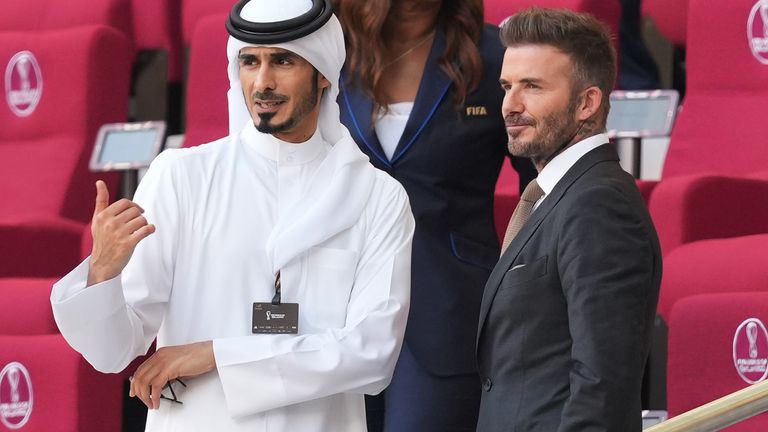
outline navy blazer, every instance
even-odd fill
[[[499,40],[498,27],[486,26],[479,44],[484,66],[480,87],[468,96],[464,105],[458,108],[453,98],[452,81],[439,67],[437,60],[445,49],[445,32],[438,28],[427,62],[411,114],[391,160],[386,158],[372,126],[373,102],[343,74],[339,100],[342,120],[359,146],[369,157],[372,164],[400,181],[408,193],[416,222],[413,244],[411,306],[406,334],[406,343],[423,367],[438,375],[476,373],[474,345],[483,286],[499,256],[499,247],[493,219],[494,190],[501,166],[508,153],[506,132],[501,112],[503,93],[498,82],[504,50]],[[535,170],[528,159],[513,158],[513,165],[521,174],[521,189],[535,176]]]
[[[483,381],[483,390],[477,431],[484,432],[538,431],[545,432],[566,431],[641,432],[641,384],[644,365],[648,354],[661,277],[662,265],[658,239],[646,207],[632,177],[620,167],[615,149],[608,143],[591,151],[577,161],[541,203],[514,239],[489,278],[482,303],[477,345],[478,362]]]

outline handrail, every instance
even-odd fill
[[[733,393],[684,413],[644,430],[644,432],[693,432],[716,431],[754,416],[768,410],[768,381],[764,381]]]

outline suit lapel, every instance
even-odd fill
[[[346,111],[352,121],[353,125],[350,131],[353,135],[356,135],[359,139],[377,159],[386,166],[391,166],[390,162],[387,158],[376,135],[375,131],[372,124],[373,102],[358,86],[352,85],[348,85],[346,79],[346,74],[343,73],[340,81],[343,107]]]
[[[387,159],[372,125],[372,117],[374,105],[372,100],[356,86],[347,83],[346,75],[342,74],[341,85],[342,103],[353,124],[352,131],[377,159],[386,166],[390,167],[403,157],[413,146],[419,136],[432,118],[450,89],[452,82],[438,65],[438,59],[445,49],[446,42],[444,32],[438,28],[430,51],[412,110],[403,133],[394,152],[391,160]]]
[[[490,309],[503,277],[529,240],[549,214],[556,206],[573,183],[597,163],[605,161],[618,161],[618,156],[612,144],[606,144],[596,148],[585,155],[574,164],[557,184],[553,190],[533,213],[506,250],[493,270],[486,284],[480,310],[477,340],[478,342]]]
[[[451,87],[452,81],[439,66],[438,60],[446,48],[446,37],[442,29],[438,28],[427,60],[411,114],[393,155],[391,162],[393,165],[404,156],[412,147],[421,133],[432,118]]]

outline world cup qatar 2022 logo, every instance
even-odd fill
[[[0,422],[9,429],[18,429],[24,426],[28,421],[31,415],[33,406],[33,394],[32,385],[29,373],[25,367],[20,363],[16,362],[11,362],[4,367],[0,373]]]
[[[9,62],[6,68],[5,75],[5,90],[7,103],[13,113],[20,117],[26,117],[33,113],[41,99],[43,88],[43,80],[40,66],[34,55],[28,51],[21,51],[14,55]]]
[[[768,64],[768,0],[758,0],[752,8],[750,12],[747,24],[747,37],[751,51],[756,59],[763,64]]]
[[[734,364],[739,375],[746,383],[753,384],[765,380],[768,375],[768,332],[762,322],[756,318],[749,318],[740,324],[735,333],[733,343],[733,354]]]

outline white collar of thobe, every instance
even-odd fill
[[[312,157],[314,151],[316,157],[325,154],[307,184],[307,188],[303,193],[303,198],[299,200],[277,220],[265,244],[265,251],[275,274],[294,258],[354,225],[360,218],[373,189],[376,177],[376,170],[354,142],[346,128],[341,127],[342,137],[332,145],[325,140],[321,129],[310,140],[300,145],[308,148],[301,159]],[[251,121],[240,133],[232,137],[236,145],[247,146],[270,160],[279,160],[281,148],[297,145],[283,142],[270,135],[257,132]],[[322,153],[321,149],[327,149],[327,153]]]
[[[592,150],[600,146],[609,142],[607,134],[601,133],[587,138],[578,142],[567,148],[550,161],[542,170],[538,175],[537,182],[546,195],[550,194],[556,185],[564,176],[569,169],[582,157]]]
[[[322,152],[326,145],[317,130],[307,141],[300,143],[292,143],[281,140],[270,134],[259,132],[252,122],[242,130],[241,137],[244,144],[266,158],[273,161],[277,162],[279,166],[301,165],[315,160]]]

